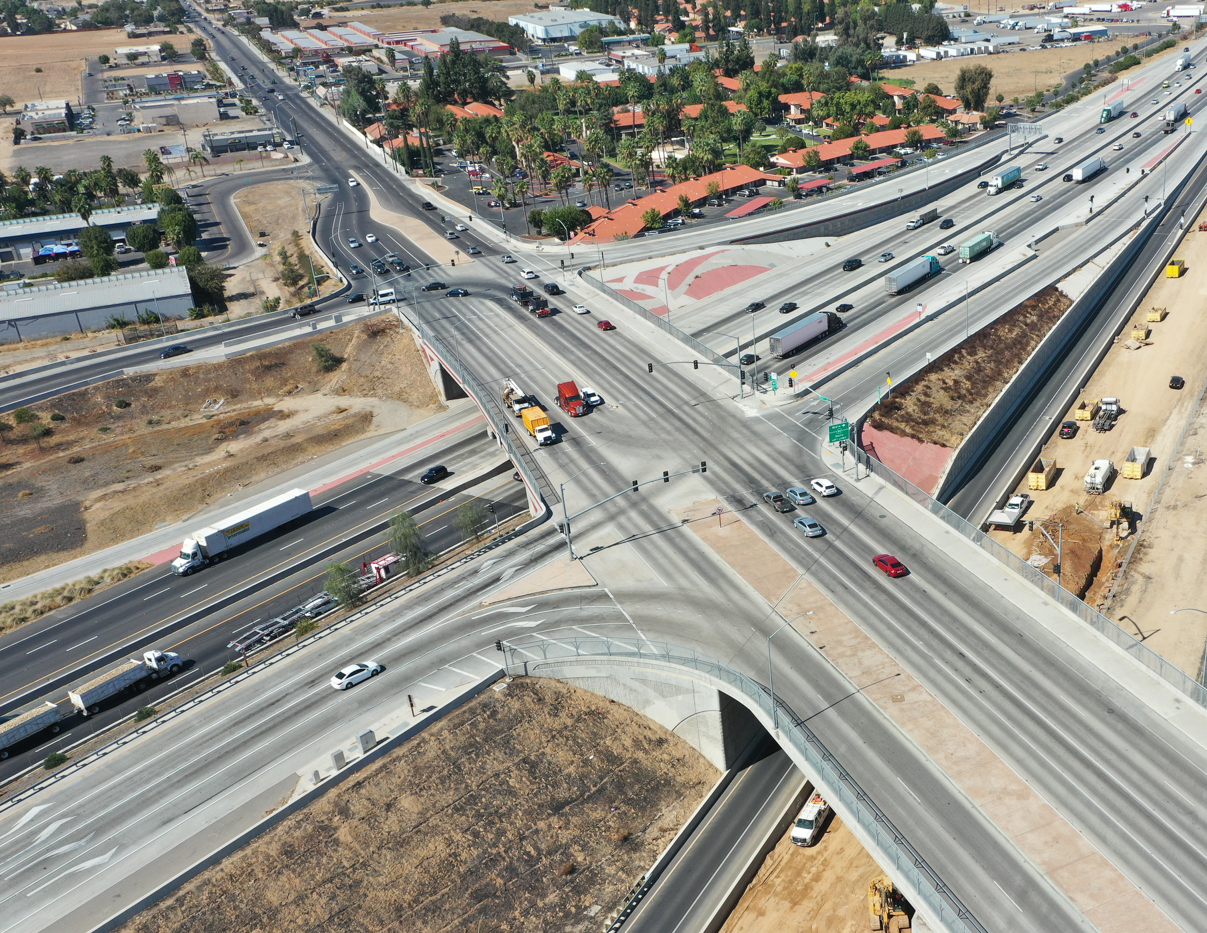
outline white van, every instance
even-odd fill
[[[829,805],[820,794],[814,791],[796,818],[791,833],[791,842],[799,846],[811,846],[819,839],[821,829],[830,811]]]
[[[368,302],[371,304],[384,304],[395,303],[396,299],[396,290],[392,287],[383,287],[378,289]]]

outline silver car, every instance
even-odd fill
[[[825,534],[824,530],[820,524],[810,517],[806,516],[801,516],[794,520],[793,524],[808,537],[819,537]]]
[[[788,487],[785,492],[786,498],[796,506],[810,505],[815,503],[815,499],[809,491],[801,487]]]

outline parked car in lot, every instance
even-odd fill
[[[374,661],[367,661],[351,665],[339,671],[331,678],[330,683],[333,688],[339,690],[344,690],[373,677],[385,670],[384,666]]]
[[[1079,427],[1076,421],[1069,420],[1062,422],[1059,432],[1060,439],[1069,439],[1075,437],[1078,432]]]
[[[189,347],[185,345],[175,345],[164,349],[160,351],[160,359],[167,359],[180,355],[192,352]]]
[[[428,469],[420,478],[421,483],[427,485],[448,477],[449,473],[448,469],[443,465],[437,465]]]
[[[810,483],[810,487],[817,493],[824,497],[839,495],[839,488],[829,480],[824,478],[815,478]]]
[[[814,504],[816,500],[810,492],[802,487],[789,487],[785,492],[786,498],[794,504],[800,506]]]
[[[908,572],[907,568],[896,558],[889,554],[881,554],[873,556],[872,560],[874,565],[891,577],[900,577],[906,575]]]
[[[777,491],[771,491],[763,494],[763,499],[767,504],[771,505],[774,510],[780,513],[784,513],[792,511],[793,507],[792,503],[787,500],[783,494]]]

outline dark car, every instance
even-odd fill
[[[744,366],[747,365],[751,365],[760,359],[760,355],[749,353],[741,355],[740,360],[740,364]]]
[[[779,309],[780,313],[789,313],[796,310],[798,307],[797,303],[789,301],[781,305]]]
[[[1072,173],[1066,173],[1062,178],[1062,182],[1073,182],[1073,177]]]
[[[907,568],[896,558],[889,554],[880,554],[873,557],[873,564],[891,577],[900,577],[906,575],[908,572]]]
[[[858,258],[851,258],[843,262],[842,270],[847,272],[856,270],[862,266],[862,259]]]
[[[298,307],[291,312],[291,317],[296,319],[299,318],[317,313],[317,308],[311,304],[307,304]]]
[[[422,291],[429,292],[447,289],[447,285],[442,282],[434,281],[425,284],[422,288]]]
[[[1141,138],[1142,136],[1141,132],[1137,131],[1132,133],[1132,138]]]
[[[1096,134],[1102,134],[1106,132],[1106,128],[1101,126],[1100,126],[1095,130]]]
[[[955,223],[954,219],[950,218],[944,218],[939,225],[940,229],[949,229],[954,227]]]
[[[372,269],[377,275],[384,276],[388,274],[385,265],[379,261],[374,261],[371,265]]]
[[[176,345],[164,349],[160,351],[160,359],[166,359],[191,352],[190,347],[183,345]]]
[[[469,295],[468,289],[457,287],[446,292],[446,297],[465,297]]]
[[[1169,388],[1179,390],[1184,387],[1185,381],[1183,377],[1174,375],[1171,378],[1169,382]]]
[[[562,291],[557,283],[550,282],[543,285],[543,289],[546,293],[546,294],[551,296],[560,295]]]
[[[1056,144],[1060,144],[1064,141],[1063,137],[1055,137],[1054,142]]]
[[[449,476],[449,472],[445,466],[441,465],[437,465],[429,469],[421,476],[420,481],[423,484],[430,484]]]
[[[351,264],[350,269],[351,274],[355,276],[359,276],[364,275],[364,271],[359,265],[355,264]]]
[[[774,508],[778,513],[786,513],[792,511],[794,507],[791,502],[786,499],[783,494],[777,491],[764,493],[763,500]]]
[[[1061,424],[1059,431],[1060,438],[1065,439],[1073,438],[1078,433],[1078,424],[1074,421],[1066,421]]]
[[[848,312],[853,309],[853,305],[849,303],[843,303],[836,306],[835,311],[838,313],[844,313]]]
[[[753,313],[764,308],[765,304],[761,301],[753,301],[746,306],[743,310],[747,313]]]
[[[423,210],[435,210],[434,206],[431,202],[427,201],[423,201],[421,205]]]
[[[988,180],[982,180],[978,182],[976,187],[979,189],[983,189],[988,188],[989,184]]]

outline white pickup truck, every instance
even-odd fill
[[[1024,493],[1011,496],[1003,507],[992,512],[987,520],[987,524],[994,527],[1013,529],[1022,519],[1025,512],[1031,504],[1031,497]]]

